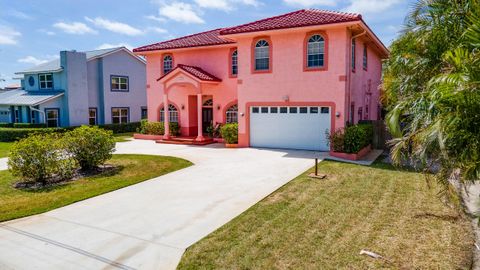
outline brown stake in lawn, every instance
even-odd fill
[[[308,177],[309,171],[298,177],[232,221],[188,249],[179,265],[179,269],[378,269],[469,269],[472,258],[473,236],[469,222],[459,215],[457,211],[446,206],[438,199],[436,187],[428,188],[422,175],[418,173],[394,170],[390,165],[379,164],[369,167],[333,162],[322,162],[319,167],[320,172],[328,174],[327,180],[313,180]],[[374,259],[365,255],[359,255],[362,249],[374,252],[383,256],[386,260]]]
[[[184,168],[192,165],[190,162],[179,158],[160,156],[138,155],[114,155],[112,159],[106,163],[116,166],[119,169],[114,173],[106,173],[84,178],[79,180],[72,181],[56,186],[33,190],[20,190],[13,187],[17,180],[7,171],[0,171],[0,221],[4,221],[8,220],[41,213],[79,201],[112,191],[147,180]]]

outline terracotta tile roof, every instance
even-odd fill
[[[140,47],[133,50],[133,52],[140,52],[158,50],[174,49],[204,46],[230,44],[235,42],[224,38],[220,37],[219,33],[221,29],[216,29],[205,32],[195,34],[175,39],[157,43]]]
[[[244,33],[262,31],[310,26],[356,21],[363,19],[360,14],[338,12],[313,9],[304,9],[273,17],[268,18],[245,24],[228,28],[225,28],[220,31],[221,36],[222,35]]]
[[[158,81],[162,79],[168,75],[172,72],[177,69],[181,69],[195,77],[202,81],[216,82],[220,82],[223,81],[219,78],[205,71],[201,68],[199,67],[180,64],[179,64],[169,73],[165,74],[156,80]]]

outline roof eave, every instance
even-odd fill
[[[56,73],[61,72],[65,69],[63,68],[58,68],[60,69],[52,70],[44,70],[30,71],[26,71],[16,72],[13,74],[19,75],[26,74],[30,74],[47,73]]]
[[[231,43],[215,44],[192,46],[177,48],[156,49],[152,50],[138,51],[133,51],[134,54],[141,55],[145,56],[151,54],[156,54],[160,52],[166,52],[166,51],[170,52],[175,51],[175,52],[191,50],[198,49],[210,49],[214,48],[231,47],[237,43],[233,40]]]
[[[364,21],[363,18],[360,22],[361,27],[365,29],[367,32],[368,36],[370,36],[382,53],[384,58],[388,58],[390,54],[390,52],[389,50],[378,37],[370,28]]]

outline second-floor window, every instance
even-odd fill
[[[320,35],[317,34],[312,36],[308,39],[307,48],[307,67],[310,68],[320,68],[324,66],[325,48],[325,42],[324,38]]]
[[[232,52],[231,59],[231,75],[233,76],[237,76],[238,72],[238,52],[239,51],[235,50]]]
[[[50,72],[49,74],[39,74],[39,83],[40,89],[52,89],[53,87],[53,76]]]
[[[363,69],[366,70],[367,70],[368,66],[368,57],[367,46],[365,43],[363,53]]]
[[[173,68],[173,57],[170,55],[165,55],[163,59],[163,74],[166,74],[170,72]]]
[[[257,42],[255,46],[254,52],[255,64],[255,71],[268,71],[270,68],[270,45],[267,41],[262,39]]]
[[[111,91],[129,91],[129,78],[125,76],[116,76],[112,75],[111,78]]]

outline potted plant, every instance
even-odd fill
[[[236,123],[229,123],[224,125],[223,125],[220,130],[221,135],[225,142],[225,146],[228,148],[234,148],[238,147],[238,124]]]

